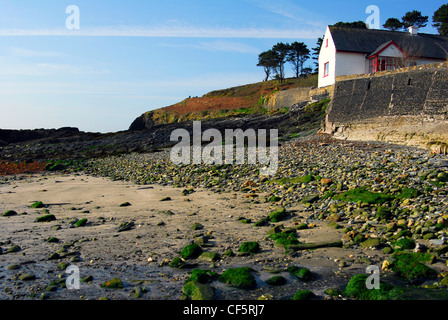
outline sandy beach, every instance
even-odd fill
[[[2,252],[0,266],[0,299],[136,299],[135,291],[141,292],[138,299],[182,299],[182,288],[192,268],[178,269],[168,265],[186,245],[203,236],[206,240],[201,249],[218,253],[220,258],[213,262],[196,259],[187,261],[192,267],[220,272],[232,267],[246,266],[256,270],[257,288],[252,290],[241,290],[217,281],[213,282],[216,299],[256,299],[260,298],[287,299],[299,289],[311,289],[319,299],[326,299],[325,289],[343,287],[354,273],[364,273],[367,265],[373,264],[380,265],[383,255],[381,251],[352,248],[323,248],[285,254],[285,250],[266,237],[266,232],[274,226],[292,227],[306,221],[310,228],[297,231],[301,242],[339,241],[343,231],[328,226],[328,222],[307,220],[308,214],[302,204],[287,209],[290,216],[287,220],[261,227],[243,223],[238,219],[242,217],[255,222],[272,211],[272,204],[255,201],[239,192],[215,193],[209,190],[196,189],[188,195],[182,194],[183,189],[157,185],[138,185],[128,182],[75,174],[37,174],[3,182],[0,189],[0,210],[14,210],[18,215],[0,218],[0,237]],[[61,262],[78,266],[82,281],[78,290],[68,290],[63,283],[68,276],[61,267]],[[231,250],[236,253],[244,241],[257,241],[261,249],[258,254],[225,256],[226,251]],[[307,267],[313,274],[313,281],[305,282],[292,277],[285,269],[293,265]],[[120,278],[124,287],[118,290],[104,289],[100,284],[114,278]],[[264,282],[274,274],[285,276],[287,283],[282,286],[269,286]],[[47,222],[36,222],[36,218],[53,213],[57,220]],[[133,223],[132,228],[119,232],[120,223]],[[30,208],[38,200],[44,204],[44,208]],[[77,227],[75,222],[85,218],[88,223]],[[204,227],[193,231],[191,226],[197,222]],[[18,246],[17,252],[7,252],[12,246]],[[28,279],[20,277],[27,274],[32,276]],[[168,197],[172,200],[160,201]],[[128,206],[119,206],[127,202]]]

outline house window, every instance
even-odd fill
[[[329,40],[327,37],[326,42],[326,47],[330,46],[329,45]]]
[[[329,62],[328,62],[324,64],[324,77],[330,76],[329,75]]]
[[[369,73],[373,73],[381,71],[391,70],[395,70],[395,69],[404,67],[404,59],[400,58],[390,57],[379,56],[375,56],[370,59],[369,60]]]

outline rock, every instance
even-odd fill
[[[129,222],[124,221],[120,223],[118,227],[117,232],[121,232],[130,230],[135,226],[134,222],[131,221]]]
[[[5,251],[8,253],[12,253],[21,251],[21,247],[17,245],[13,245],[8,249]]]
[[[297,291],[291,299],[292,300],[307,300],[312,298],[315,296],[314,293],[309,290],[305,289],[306,290],[301,290]]]
[[[224,271],[221,276],[219,276],[218,280],[240,289],[254,289],[256,286],[256,280],[252,274],[253,269],[246,267],[240,267],[238,268],[231,268]]]
[[[364,249],[371,248],[377,248],[380,244],[380,239],[378,238],[373,238],[371,237],[366,240],[360,243],[361,247],[366,248]]]
[[[169,197],[165,197],[160,200],[161,201],[169,201],[173,200]]]
[[[183,259],[192,259],[196,258],[202,253],[202,249],[197,244],[193,243],[192,243],[183,248],[180,254]]]
[[[31,208],[43,208],[44,206],[44,204],[40,201],[36,201],[38,202],[34,202],[31,206]]]
[[[266,283],[272,286],[278,286],[286,284],[286,279],[282,276],[274,276],[266,280]]]
[[[100,286],[103,288],[110,289],[122,289],[123,287],[123,283],[120,278],[116,277],[117,278],[112,278],[112,279],[102,283]]]
[[[48,260],[56,260],[61,258],[59,254],[60,253],[53,253],[49,256]]]
[[[36,278],[36,276],[34,274],[30,273],[25,273],[21,275],[20,274],[19,279],[23,281],[28,281],[35,280]]]
[[[196,281],[190,281],[186,283],[182,289],[182,292],[189,298],[193,300],[212,300],[214,299],[215,291],[213,287],[208,284],[200,283]]]
[[[56,219],[56,218],[53,214],[50,214],[42,216],[36,218],[35,221],[36,222],[48,222],[55,221]]]
[[[131,206],[131,203],[127,202],[123,202],[125,203],[120,204],[120,207],[124,207]]]
[[[213,262],[219,260],[219,254],[214,252],[204,251],[198,258],[198,259],[209,262]]]
[[[143,291],[145,291],[141,288],[143,287],[138,286],[134,287],[133,291],[134,293],[134,297],[137,298],[137,299],[142,297],[143,295]]]
[[[276,207],[269,215],[269,220],[272,222],[279,222],[285,219],[287,215],[286,210],[284,207]]]
[[[257,253],[260,251],[260,247],[258,243],[258,242],[253,241],[251,242],[245,242],[241,244],[238,250],[239,252],[246,253]]]
[[[199,223],[195,223],[189,227],[191,228],[189,229],[195,230],[199,230],[203,229],[203,225]]]
[[[76,228],[77,227],[85,226],[86,225],[88,220],[85,218],[78,220],[75,224]]]
[[[2,216],[7,217],[13,216],[17,215],[17,212],[13,210],[9,210],[5,212],[2,214]]]
[[[430,239],[429,242],[434,245],[439,245],[439,246],[444,244],[444,240],[442,239]]]
[[[298,279],[304,281],[310,281],[313,277],[313,276],[310,270],[304,267],[290,266],[292,267],[288,267],[287,271]]]

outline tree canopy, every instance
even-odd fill
[[[448,4],[444,4],[436,11],[435,12],[432,19],[433,21],[433,26],[437,28],[440,35],[448,36]]]
[[[282,82],[285,78],[285,72],[284,67],[287,62],[292,64],[294,73],[297,78],[312,71],[312,69],[303,66],[310,57],[310,51],[304,43],[295,41],[292,44],[279,42],[272,47],[272,49],[263,52],[259,54],[257,66],[264,68],[265,74],[265,82],[273,75]]]
[[[402,18],[403,27],[406,28],[410,28],[408,27],[414,26],[418,28],[425,28],[428,22],[428,16],[423,16],[421,12],[416,10],[412,10],[414,11],[407,12]]]
[[[395,31],[399,30],[403,28],[403,24],[399,19],[395,18],[389,18],[383,26],[384,28],[389,30],[391,31]]]

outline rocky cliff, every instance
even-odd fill
[[[327,110],[326,122],[323,131],[333,135],[338,138],[354,140],[376,140],[394,143],[430,148],[440,152],[448,143],[448,63],[443,63],[429,65],[370,75],[340,78],[336,81],[331,103]]]

